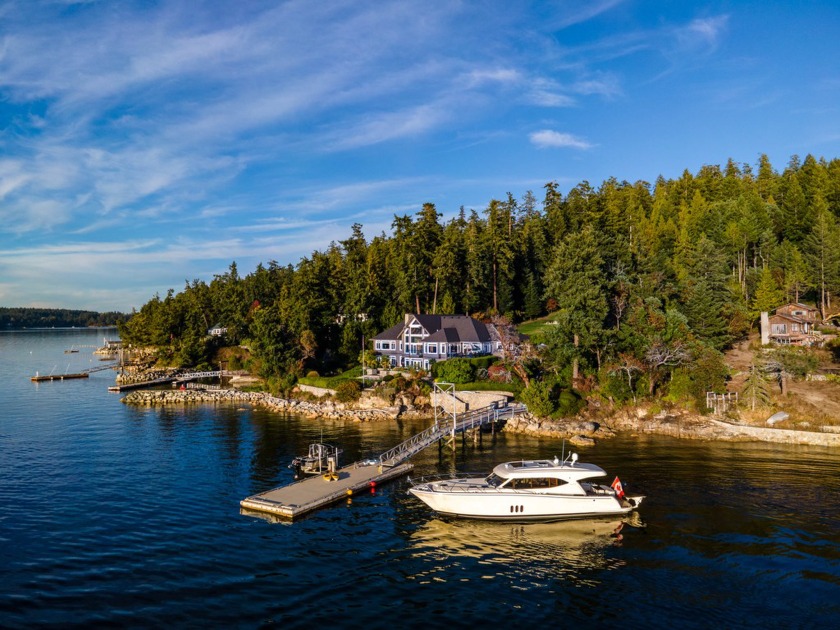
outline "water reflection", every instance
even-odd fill
[[[614,556],[611,550],[622,545],[629,534],[642,531],[645,526],[638,514],[634,513],[622,518],[596,519],[584,519],[542,524],[509,524],[467,520],[444,520],[435,518],[421,525],[411,536],[410,543],[415,558],[429,560],[435,567],[413,577],[421,581],[445,579],[440,572],[460,566],[460,562],[468,560],[484,567],[482,577],[486,579],[501,577],[534,584],[557,578],[583,585],[597,583],[591,571],[616,569],[624,565],[624,561]]]

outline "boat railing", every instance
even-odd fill
[[[477,480],[475,484],[455,483],[448,485],[438,485],[428,488],[432,491],[437,492],[450,492],[454,493],[459,492],[465,493],[474,492],[487,492],[488,486],[485,480],[486,474],[475,472],[470,473],[466,472],[464,473],[426,475],[415,479],[409,478],[409,483],[413,487],[445,481],[462,480],[466,480],[470,479]]]

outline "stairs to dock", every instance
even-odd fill
[[[448,418],[442,421],[438,421],[435,425],[412,437],[382,454],[378,458],[381,466],[396,466],[436,442],[466,431],[495,423],[512,417],[527,410],[524,404],[506,404],[505,406],[493,405],[466,412],[452,420]]]

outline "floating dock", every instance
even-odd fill
[[[89,378],[89,372],[83,372],[81,373],[53,374],[47,375],[36,375],[31,377],[31,381],[36,382],[63,380]]]
[[[240,502],[242,509],[273,514],[289,520],[293,520],[322,507],[410,472],[414,466],[406,463],[391,467],[355,463],[338,470],[338,480],[328,481],[321,475],[315,476],[265,492],[248,497]]]

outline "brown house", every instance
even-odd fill
[[[818,313],[816,309],[800,303],[791,303],[778,308],[768,317],[769,331],[769,341],[780,344],[789,345],[809,346],[820,341],[820,334],[815,328],[818,321]]]

